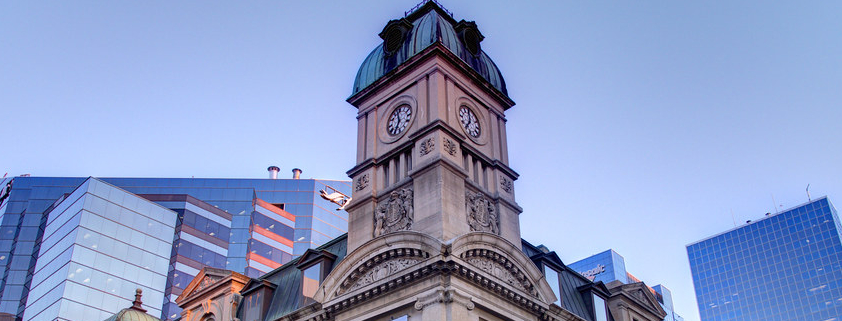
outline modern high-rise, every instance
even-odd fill
[[[641,282],[627,271],[625,261],[623,257],[612,249],[605,251],[580,260],[569,264],[568,266],[590,280],[596,282],[602,282],[606,284],[616,281],[626,284]],[[673,311],[674,306],[671,291],[663,285],[659,284],[648,288],[666,313],[665,321],[682,321],[685,319]]]
[[[254,277],[273,270],[309,249],[314,248],[344,233],[347,228],[347,213],[335,209],[339,206],[321,198],[319,191],[324,190],[350,194],[350,182],[309,179],[97,178],[20,176],[2,181],[3,195],[7,195],[0,204],[0,312],[10,313],[21,319],[31,319],[35,310],[47,311],[56,299],[44,300],[45,290],[53,296],[62,291],[50,291],[46,283],[37,290],[39,284],[51,276],[51,285],[63,284],[67,296],[62,296],[60,307],[80,303],[113,315],[116,308],[127,306],[137,287],[133,285],[145,275],[115,271],[126,283],[101,300],[85,297],[86,302],[64,303],[73,300],[68,289],[89,285],[66,273],[59,283],[55,264],[49,264],[50,269],[41,269],[45,259],[54,260],[51,248],[74,251],[59,258],[62,264],[86,265],[91,268],[102,262],[101,256],[112,258],[126,265],[139,264],[145,271],[163,275],[165,281],[159,285],[144,281],[145,304],[164,319],[176,317],[181,310],[172,302],[203,267],[229,269]],[[84,217],[99,217],[126,233],[118,233],[119,238],[131,237],[135,234],[151,235],[167,242],[164,270],[132,260],[144,258],[128,248],[104,249],[102,243],[92,245],[87,242],[106,232],[97,225],[87,226],[81,223]],[[164,223],[171,227],[163,234],[140,221],[157,209],[161,209]],[[107,206],[73,208],[75,213],[64,213],[75,198],[103,201]],[[62,215],[76,217],[67,223],[67,228],[57,235],[49,225]],[[83,228],[95,232],[86,239],[78,239]],[[76,257],[78,251],[94,251],[94,257]],[[91,184],[108,191],[90,189]],[[138,203],[142,210],[131,210]],[[109,246],[121,242],[106,242]],[[115,252],[105,255],[107,249]]]
[[[778,213],[767,214],[763,218],[690,244],[687,248],[701,321],[769,320],[776,321],[834,321],[842,319],[842,230],[837,212],[826,196]]]

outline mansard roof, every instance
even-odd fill
[[[560,298],[561,306],[565,309],[587,320],[592,320],[591,313],[591,305],[587,302],[591,302],[584,295],[580,288],[595,284],[577,272],[566,266],[558,256],[555,251],[550,251],[544,247],[543,249],[530,243],[526,240],[522,240],[522,251],[541,269],[547,265],[558,271],[562,289],[561,287],[562,298]]]
[[[265,298],[270,304],[264,320],[276,320],[293,312],[301,308],[314,303],[301,295],[302,279],[302,270],[298,268],[298,263],[301,258],[312,257],[312,253],[311,254],[294,259],[278,268],[265,274],[259,278],[253,279],[245,286],[241,292],[244,296],[251,292],[263,287],[267,286],[271,287],[275,290],[271,298]],[[347,233],[338,237],[308,253],[313,252],[314,253],[325,252],[335,256],[336,263],[340,261],[345,257],[347,250]],[[240,311],[238,311],[238,317],[243,318],[244,313],[243,308],[247,305],[241,305]]]

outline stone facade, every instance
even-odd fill
[[[240,321],[236,317],[236,312],[241,299],[239,292],[250,279],[246,276],[236,272],[206,267],[201,270],[175,301],[182,308],[181,321],[204,321],[208,320],[221,321]]]
[[[624,284],[619,281],[612,281],[606,285],[610,293],[610,296],[607,302],[609,309],[614,321],[661,321],[667,315],[647,286],[641,282],[628,284]]]
[[[507,95],[502,76],[478,45],[482,38],[474,22],[458,21],[431,0],[403,18],[390,21],[380,35],[385,42],[376,48],[359,69],[354,94],[347,101],[358,109],[357,163],[348,173],[354,183],[353,201],[344,208],[349,214],[348,233],[249,283],[243,289],[243,300],[253,308],[240,308],[237,316],[247,321],[382,321],[401,320],[424,321],[460,320],[477,321],[586,321],[609,320],[605,305],[595,311],[593,302],[597,296],[604,302],[620,302],[625,298],[620,291],[615,301],[609,301],[612,292],[601,283],[593,283],[565,266],[555,253],[521,240],[519,224],[521,209],[515,201],[514,185],[517,175],[508,165],[505,112],[515,104]],[[314,280],[319,282],[318,290],[310,291]],[[313,267],[320,267],[321,273],[309,273]]]

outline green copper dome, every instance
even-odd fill
[[[483,37],[476,28],[475,23],[463,21],[457,22],[443,9],[430,1],[404,18],[390,21],[380,35],[385,40],[369,54],[362,64],[356,76],[352,95],[355,95],[409,59],[435,43],[439,42],[478,73],[492,86],[507,96],[505,82],[499,70],[492,60],[482,51],[479,44]]]
[[[155,317],[140,311],[129,308],[122,310],[104,321],[160,321],[162,320]]]
[[[135,293],[135,299],[132,303],[131,307],[124,309],[104,320],[105,321],[162,321],[162,320],[146,313],[144,313],[148,310],[143,309],[141,297],[142,297],[142,290],[138,288]]]

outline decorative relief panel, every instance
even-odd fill
[[[426,155],[430,153],[434,150],[435,144],[433,138],[427,138],[427,139],[420,143],[420,155],[422,156]]]
[[[451,140],[447,138],[444,138],[443,145],[444,150],[451,156],[455,156],[456,152],[456,144]]]
[[[355,183],[355,191],[361,191],[368,187],[370,181],[369,176],[369,174],[365,173],[367,174],[364,174],[358,178],[357,179]]]
[[[508,285],[537,297],[537,291],[523,272],[519,270],[516,266],[503,255],[490,250],[482,249],[475,249],[464,252],[461,256],[466,262],[487,273],[501,280]]]
[[[397,273],[411,266],[418,264],[422,260],[415,258],[400,258],[394,260],[381,263],[370,270],[346,290],[348,291],[352,291],[384,279]]]
[[[507,193],[511,194],[513,189],[513,183],[509,178],[504,175],[500,175],[500,181],[501,189]]]
[[[366,286],[387,278],[420,263],[429,257],[429,254],[420,250],[408,248],[399,248],[375,255],[361,264],[343,281],[337,294],[340,295]]]
[[[374,238],[388,233],[404,230],[410,230],[414,219],[413,202],[413,190],[410,188],[403,188],[391,192],[388,198],[380,202],[376,208],[374,218]]]
[[[193,291],[193,292],[197,292],[209,286],[214,284],[222,278],[214,278],[207,276],[205,276]]]
[[[470,191],[466,191],[466,206],[467,220],[471,231],[487,232],[499,235],[499,218],[494,204],[481,193],[474,193]]]

